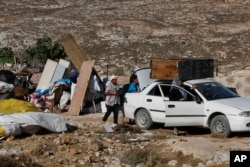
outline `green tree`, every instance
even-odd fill
[[[0,62],[3,63],[13,63],[14,61],[14,57],[13,59],[14,53],[12,50],[12,48],[5,46],[7,47],[0,48]]]
[[[57,60],[61,58],[65,58],[67,56],[64,50],[63,46],[56,42],[53,42],[51,38],[46,36],[45,37],[39,38],[38,38],[35,46],[27,49],[27,54],[29,58],[33,63],[33,65],[40,65],[40,66],[45,64],[48,58],[53,60]]]
[[[54,46],[53,44],[51,55],[50,54],[48,58],[55,60],[59,60],[58,59],[67,57],[66,52],[64,50],[63,46],[60,44],[56,42],[55,44],[54,42]]]

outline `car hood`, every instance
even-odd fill
[[[240,110],[245,111],[250,111],[250,100],[248,99],[247,99],[240,97],[234,97],[236,98],[223,99],[219,100],[215,100],[214,102],[228,106],[229,106],[240,109]]]

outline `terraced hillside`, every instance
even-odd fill
[[[95,59],[98,66],[105,71],[107,64],[113,70],[117,70],[118,67],[123,69],[127,74],[131,69],[133,64],[136,63],[140,66],[149,66],[149,60],[157,58],[173,58],[186,57],[190,58],[209,57],[214,58],[216,67],[230,65],[230,69],[246,69],[250,67],[249,59],[250,53],[250,4],[249,0],[142,0],[43,0],[36,1],[24,0],[18,0],[12,1],[6,0],[2,0],[0,6],[0,46],[8,46],[13,47],[16,55],[22,55],[27,48],[33,45],[36,39],[45,35],[49,36],[54,40],[59,40],[69,33],[73,36],[82,49],[85,55],[91,59]]]

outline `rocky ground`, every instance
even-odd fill
[[[229,167],[229,155],[231,150],[250,150],[250,141],[249,139],[250,133],[245,133],[235,134],[230,138],[224,138],[220,136],[210,135],[209,130],[198,128],[180,128],[178,136],[173,135],[172,130],[165,128],[161,125],[155,125],[150,131],[143,131],[139,129],[133,124],[129,124],[129,121],[125,119],[124,122],[119,124],[113,128],[114,132],[108,132],[103,126],[112,126],[112,116],[105,125],[101,120],[103,113],[97,113],[78,116],[65,116],[66,122],[68,123],[70,131],[65,133],[52,133],[44,131],[38,134],[32,135],[22,135],[15,138],[9,137],[1,140],[0,147],[0,161],[2,167],[16,166],[51,167],[57,166],[70,167],[146,167],[165,167],[169,166],[184,167]],[[120,122],[122,122],[122,117],[120,114]]]
[[[24,56],[27,48],[33,45],[37,38],[49,35],[55,42],[68,34],[72,35],[88,58],[96,61],[96,65],[104,74],[107,64],[111,73],[118,72],[125,75],[129,74],[133,64],[137,63],[140,67],[149,66],[149,60],[163,58],[194,58],[207,57],[214,58],[216,67],[226,73],[234,69],[249,69],[250,42],[250,0],[124,0],[41,0],[37,1],[25,0],[1,0],[0,9],[0,46],[9,46],[13,48],[17,57]],[[65,133],[52,133],[44,131],[40,134],[32,135],[23,135],[15,138],[11,137],[2,139],[0,143],[0,161],[2,167],[17,166],[34,166],[92,167],[107,166],[105,167],[133,166],[142,167],[146,166],[209,167],[229,167],[229,150],[250,150],[250,133],[235,134],[230,138],[226,139],[219,136],[211,136],[208,130],[196,128],[186,128],[180,129],[183,133],[178,136],[172,135],[172,130],[157,126],[148,131],[141,131],[125,120],[125,124],[119,125],[112,134],[105,130],[101,121],[102,113],[70,117],[64,116],[70,125],[72,131]]]

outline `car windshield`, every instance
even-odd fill
[[[215,82],[205,82],[207,83],[202,83],[195,85],[197,86],[197,90],[208,100],[212,100],[228,98],[239,97],[236,92],[235,92],[219,83]]]

